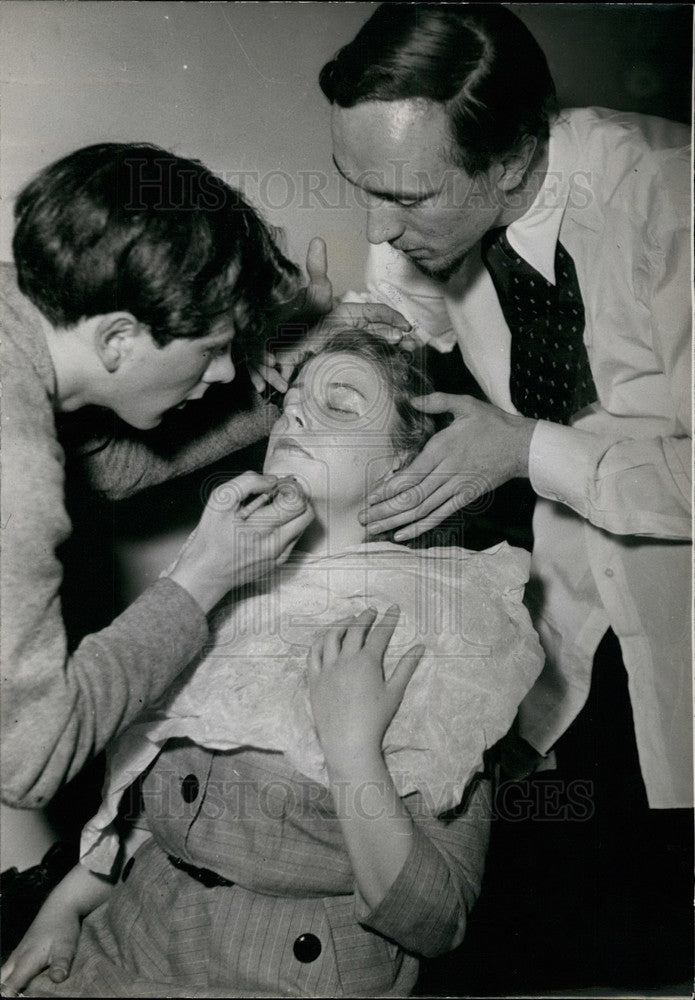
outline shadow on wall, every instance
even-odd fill
[[[692,117],[692,91],[693,12],[691,5],[673,4],[519,4],[511,8],[525,23],[545,50],[562,107],[596,105],[690,122]]]

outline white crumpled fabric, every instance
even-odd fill
[[[112,825],[123,790],[149,765],[169,737],[186,737],[207,749],[226,750],[245,747],[282,752],[300,773],[324,785],[328,784],[325,762],[312,719],[306,675],[307,651],[318,630],[371,605],[381,614],[393,603],[400,604],[401,616],[384,661],[387,677],[405,651],[418,642],[427,647],[383,742],[386,763],[401,796],[419,790],[435,814],[457,805],[471,776],[481,768],[483,753],[508,731],[521,701],[542,669],[543,655],[522,599],[530,562],[529,554],[504,543],[481,553],[450,547],[416,550],[390,543],[367,543],[327,558],[297,557],[275,571],[271,579],[232,596],[215,613],[208,646],[141,721],[130,727],[111,747],[102,807],[82,833],[82,859],[94,871],[110,872],[119,846]]]

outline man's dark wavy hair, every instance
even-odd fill
[[[543,51],[524,24],[501,4],[426,4],[382,3],[350,43],[322,68],[318,82],[329,101],[347,109],[367,101],[389,101],[422,98],[442,104],[448,114],[452,141],[449,153],[452,162],[473,175],[487,170],[493,162],[517,151],[528,136],[544,142],[557,109],[556,91]]]
[[[102,143],[77,150],[44,169],[21,191],[15,206],[16,227],[13,248],[20,289],[56,327],[71,327],[83,318],[124,310],[148,327],[153,339],[162,346],[175,338],[197,338],[207,335],[215,321],[230,315],[237,329],[232,349],[236,357],[255,359],[263,348],[265,314],[294,295],[298,285],[299,271],[276,246],[273,232],[240,194],[196,160],[184,159],[151,144]]]

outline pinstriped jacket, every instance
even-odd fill
[[[356,888],[337,814],[340,804],[327,789],[298,774],[281,754],[247,750],[214,752],[185,741],[169,741],[142,783],[142,801],[152,838],[139,848],[107,903],[87,917],[71,975],[63,986],[52,986],[41,976],[42,991],[28,995],[148,996],[291,995],[320,996],[409,995],[418,977],[418,955],[432,955],[452,949],[463,939],[467,918],[480,890],[489,830],[489,785],[484,781],[477,784],[464,809],[446,819],[431,816],[424,797],[416,793],[403,799],[415,822],[415,841],[405,865],[381,903],[370,909]],[[222,875],[232,884],[206,888],[169,858]]]

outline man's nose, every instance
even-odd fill
[[[367,238],[370,243],[375,245],[392,241],[402,235],[405,228],[400,216],[399,206],[393,203],[385,201],[381,201],[367,207]]]
[[[228,351],[213,358],[202,376],[202,381],[207,384],[220,383],[230,383],[235,377],[235,367],[232,361],[230,351]]]

